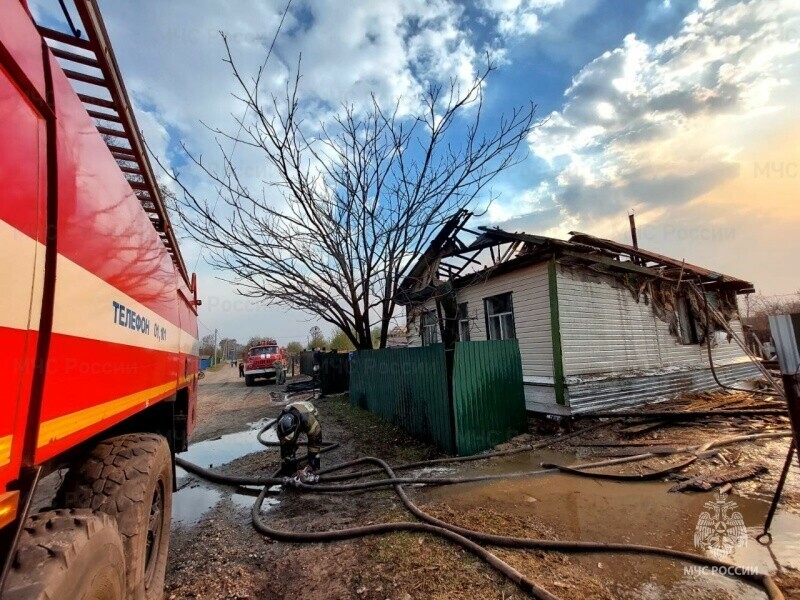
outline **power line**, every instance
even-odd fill
[[[198,322],[202,327],[204,329],[210,333],[214,331],[213,329],[212,329],[204,323],[198,318]]]

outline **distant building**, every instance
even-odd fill
[[[410,344],[407,327],[398,325],[388,332],[386,346],[392,348],[404,348],[409,346]]]

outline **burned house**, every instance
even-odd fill
[[[406,306],[409,341],[412,346],[440,343],[442,339],[468,341],[516,338],[519,342],[527,408],[531,411],[565,415],[590,411],[609,410],[666,399],[686,391],[717,387],[711,367],[721,382],[731,385],[759,373],[740,345],[743,335],[736,296],[754,291],[751,283],[633,246],[576,232],[568,241],[492,228],[467,229],[468,212],[448,221],[412,269],[403,283],[399,301]]]

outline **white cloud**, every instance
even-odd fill
[[[796,2],[770,2],[709,3],[687,15],[678,33],[652,46],[630,33],[619,48],[606,52],[581,69],[565,93],[565,105],[531,134],[530,151],[551,166],[551,196],[574,216],[588,221],[638,206],[680,205],[703,194],[738,172],[737,153],[760,127],[768,128],[771,118],[792,119],[786,97],[800,93],[800,43],[785,32],[798,29],[800,13]]]
[[[541,17],[554,9],[562,6],[566,0],[482,0],[480,6],[497,21],[497,28],[500,34],[509,37],[532,35],[537,33],[542,26]]]

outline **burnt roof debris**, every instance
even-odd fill
[[[739,294],[754,292],[752,283],[648,250],[579,232],[571,232],[569,241],[525,233],[505,231],[497,227],[478,227],[478,231],[467,229],[466,224],[472,214],[462,211],[445,224],[403,282],[398,297],[398,303],[405,304],[421,301],[431,296],[442,283],[449,282],[455,287],[461,287],[555,257],[562,262],[584,265],[596,271],[609,274],[633,273],[637,275],[679,285],[690,280],[711,289],[722,289]],[[475,237],[468,245],[460,238],[465,232]]]
[[[466,223],[472,216],[471,212],[464,210],[460,210],[443,225],[441,229],[431,241],[414,266],[405,278],[401,286],[401,290],[411,290],[425,278],[426,273],[431,272],[431,267],[437,264],[443,255],[453,255],[453,251],[464,252],[467,246],[457,237],[465,228]]]

